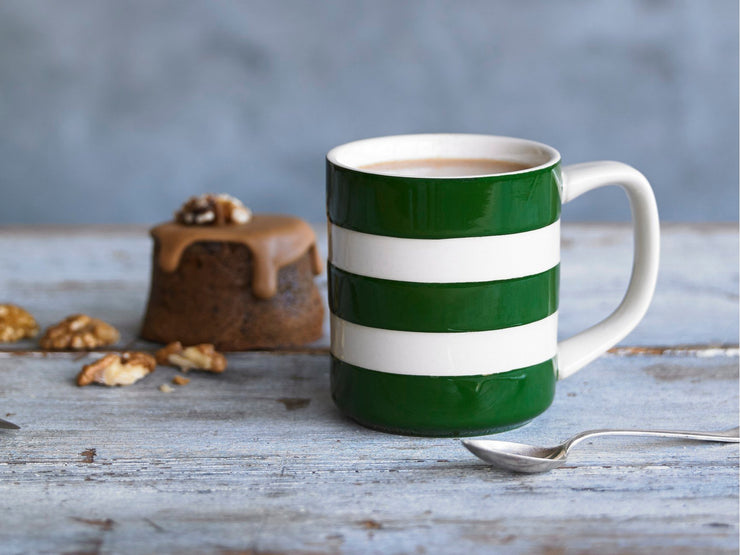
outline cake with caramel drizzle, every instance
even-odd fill
[[[227,195],[203,195],[189,199],[175,215],[175,220],[155,227],[151,230],[154,243],[150,293],[141,333],[144,339],[165,343],[178,341],[186,345],[212,343],[219,350],[232,351],[302,345],[318,339],[322,336],[323,302],[313,277],[320,273],[322,266],[312,228],[301,219],[287,215],[253,214],[236,199]]]

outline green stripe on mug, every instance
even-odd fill
[[[399,432],[408,434],[441,436],[494,433],[518,426],[544,412],[551,403],[554,395],[556,378],[556,365],[553,359],[532,366],[498,374],[446,377],[401,375],[372,371],[349,364],[332,357],[331,366],[331,390],[334,401],[345,414],[363,425],[389,432]]]
[[[367,173],[346,168],[327,162],[327,207],[329,220],[339,226],[364,233],[399,237],[433,239],[511,234],[542,228],[558,220],[560,215],[560,171],[557,163],[541,169],[525,172],[464,179],[439,179],[409,178]]]
[[[535,322],[554,313],[558,307],[559,265],[539,274],[508,280],[466,283],[421,283],[387,280],[352,274],[329,264],[329,305],[332,312],[343,319],[361,325],[383,329],[428,332],[460,332],[493,330]]]

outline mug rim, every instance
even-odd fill
[[[335,166],[359,173],[413,180],[438,180],[471,179],[505,177],[539,171],[553,166],[561,162],[561,155],[556,149],[544,143],[527,139],[497,135],[462,133],[424,133],[420,134],[411,134],[389,135],[352,141],[332,148],[326,155],[327,162]],[[412,143],[419,140],[426,141],[449,141],[453,142],[467,141],[469,145],[476,141],[485,142],[488,147],[506,145],[539,154],[548,156],[546,160],[521,170],[474,175],[430,176],[415,176],[399,175],[392,172],[380,172],[361,168],[359,164],[353,164],[342,161],[342,157],[359,155],[352,150],[368,149],[393,143],[404,142]],[[369,164],[390,161],[392,160],[367,161],[362,164]],[[395,159],[424,159],[407,156],[400,156]],[[449,158],[461,158],[461,155],[450,155]],[[441,156],[425,156],[429,158],[445,158]],[[489,158],[486,156],[475,156],[479,158]],[[488,159],[500,159],[492,157]]]

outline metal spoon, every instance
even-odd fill
[[[0,428],[7,429],[20,429],[20,427],[8,421],[1,419],[0,420]]]
[[[566,461],[567,454],[571,447],[590,437],[606,435],[665,437],[692,440],[710,441],[734,443],[740,442],[739,433],[740,427],[721,432],[708,432],[647,430],[627,430],[599,429],[581,432],[560,445],[553,447],[540,447],[517,443],[493,440],[484,440],[470,439],[462,440],[463,445],[476,456],[498,468],[521,473],[534,473],[545,472],[563,465]]]

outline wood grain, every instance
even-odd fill
[[[4,392],[3,409],[23,430],[0,434],[0,544],[4,553],[48,552],[271,553],[357,553],[480,552],[504,545],[512,553],[609,552],[729,552],[738,547],[738,445],[700,444],[635,438],[597,439],[575,450],[568,466],[544,475],[520,476],[494,471],[465,451],[457,440],[401,437],[368,431],[340,417],[329,398],[327,356],[255,353],[229,356],[230,368],[221,376],[190,372],[191,382],[166,395],[157,389],[177,372],[163,368],[129,388],[75,387],[72,380],[83,360],[54,355],[42,359],[4,354],[0,360],[0,389]],[[629,358],[607,355],[560,385],[552,408],[529,425],[499,437],[544,444],[559,441],[584,428],[645,426],[713,430],[732,426],[738,413],[737,358],[651,357]]]

